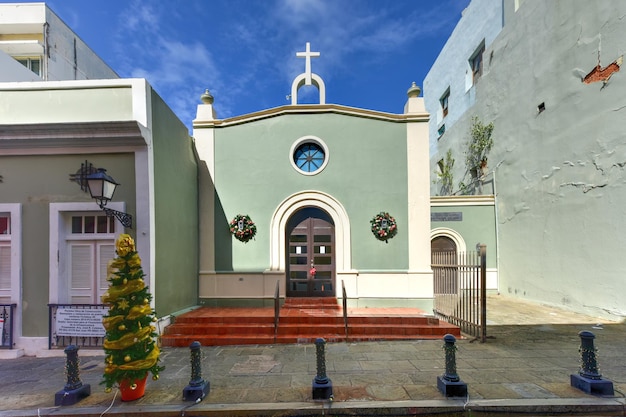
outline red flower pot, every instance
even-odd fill
[[[128,380],[124,380],[120,382],[120,386],[121,398],[122,401],[133,401],[138,399],[144,396],[147,377],[147,374],[143,379],[139,379],[132,381]]]

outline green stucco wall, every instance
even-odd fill
[[[13,156],[0,156],[0,173],[3,178],[0,188],[0,203],[22,204],[22,291],[23,297],[18,306],[23,312],[22,336],[48,336],[49,271],[49,243],[50,239],[49,203],[78,202],[93,202],[88,192],[83,192],[78,184],[69,180],[69,175],[80,169],[81,163],[87,159],[97,167],[105,167],[113,174],[116,181],[124,185],[116,190],[115,201],[127,201],[126,211],[135,216],[134,154],[124,154]],[[116,223],[118,234],[123,231],[122,225]]]
[[[431,225],[432,229],[439,228],[444,228],[451,229],[460,234],[465,242],[467,251],[475,251],[478,243],[486,245],[487,253],[487,268],[496,268],[497,262],[496,227],[494,205],[477,205],[475,206],[445,206],[431,207],[431,213],[460,213],[462,217],[462,221],[431,221]]]
[[[295,114],[275,117],[215,130],[215,170],[216,204],[215,229],[216,271],[261,271],[269,266],[270,222],[274,212],[283,200],[297,192],[311,190],[326,193],[341,203],[349,216],[352,248],[352,267],[362,270],[408,269],[407,218],[407,189],[406,124],[396,123],[336,114]],[[290,162],[292,145],[300,138],[309,135],[317,137],[327,145],[329,162],[325,169],[317,175],[307,176],[296,171]],[[386,211],[395,216],[399,227],[399,234],[387,244],[375,239],[371,234],[369,220],[380,211]],[[245,244],[231,238],[227,223],[238,213],[250,215],[257,226],[256,239]]]
[[[198,303],[198,205],[197,164],[191,139],[186,128],[157,94],[153,90],[151,99],[152,103],[152,117],[154,160],[155,216],[155,274],[156,286],[154,290],[156,311],[160,315],[167,315]]]

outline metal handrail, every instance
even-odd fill
[[[344,282],[342,279],[342,299],[343,315],[345,331],[345,336],[347,342],[348,340],[349,334],[348,323],[347,302],[347,295]]]
[[[0,334],[0,349],[13,349],[14,318],[14,314],[17,304],[13,303],[11,304],[0,304],[0,318],[4,319],[4,324],[2,330]],[[5,344],[5,335],[7,335],[6,341],[9,342]],[[7,308],[9,309],[7,314]]]
[[[276,341],[277,336],[278,332],[279,320],[280,307],[279,296],[280,280],[277,280],[275,291],[274,300],[274,341]]]

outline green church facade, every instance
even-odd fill
[[[432,309],[432,272],[430,268],[430,241],[427,115],[417,87],[411,87],[404,114],[392,114],[323,103],[285,106],[230,119],[216,119],[213,110],[213,98],[207,93],[194,122],[194,136],[200,160],[201,193],[211,193],[200,207],[201,234],[199,288],[200,303],[206,305],[260,305],[272,303],[277,285],[281,298],[292,296],[331,296],[341,298],[344,286],[349,304],[356,306],[388,305],[421,307],[428,311]],[[302,236],[300,223],[310,217],[326,223],[328,233],[312,239],[328,239],[329,244],[296,243]],[[250,216],[258,230],[254,239],[244,243],[231,236],[229,223],[239,214]],[[372,231],[371,219],[381,212],[392,216],[398,232],[392,239],[378,240]],[[298,151],[311,146],[323,156],[312,173],[299,166]],[[329,271],[328,280],[318,286],[324,271]],[[324,96],[323,84],[319,78],[320,98]]]

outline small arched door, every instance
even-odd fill
[[[458,290],[458,256],[456,243],[450,238],[446,236],[437,236],[431,240],[432,263],[438,267],[433,269],[434,275],[434,294],[457,294]]]
[[[454,252],[456,255],[457,249],[455,242],[450,238],[446,236],[438,236],[433,238],[431,242],[431,250],[434,252]]]
[[[287,251],[286,276],[286,297],[331,297],[336,296],[335,289],[335,236],[334,225],[329,215],[322,210],[315,208],[303,208],[294,214],[289,220],[286,232]]]

